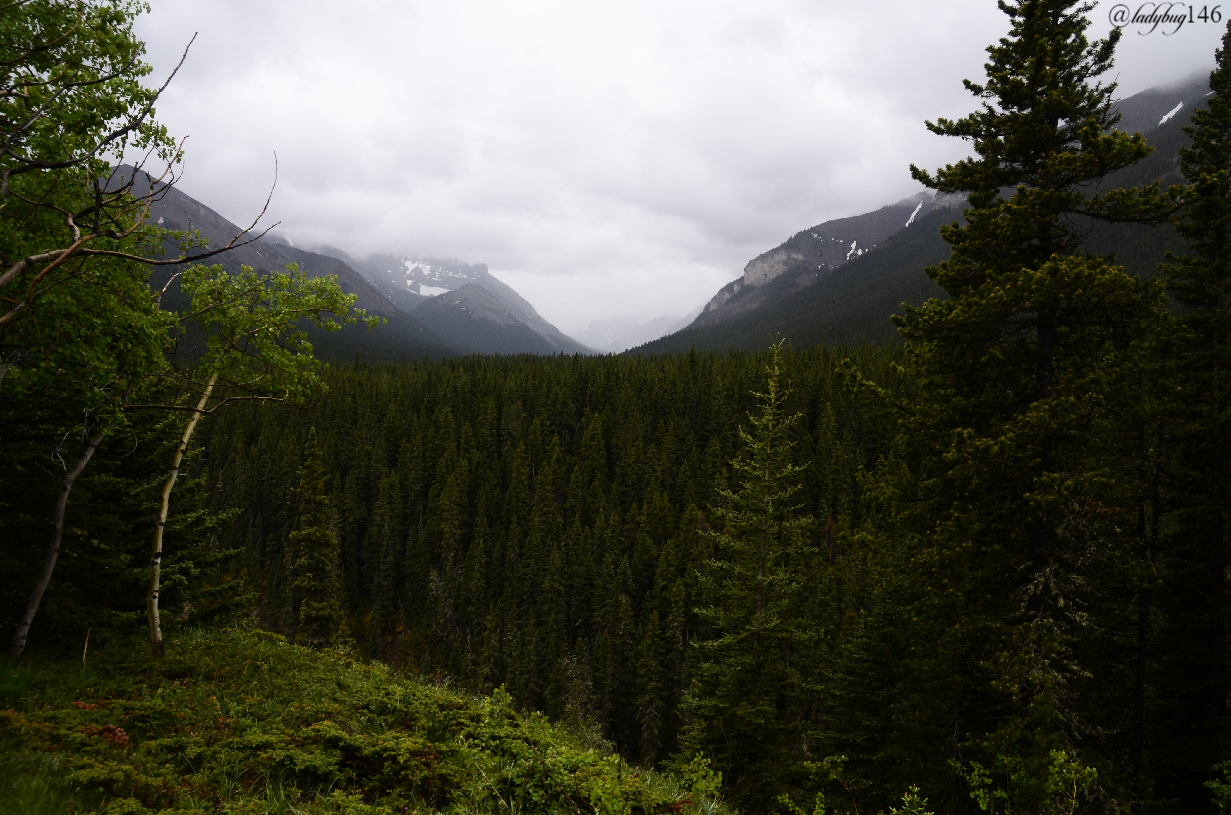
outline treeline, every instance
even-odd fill
[[[263,626],[288,632],[293,624],[295,550],[287,542],[299,519],[296,488],[310,429],[319,434],[339,544],[339,567],[348,633],[369,657],[481,691],[504,685],[520,704],[578,724],[594,723],[627,756],[654,763],[677,751],[682,723],[680,707],[696,658],[692,643],[709,635],[698,614],[697,571],[710,555],[708,515],[730,480],[730,462],[740,447],[738,431],[765,385],[765,356],[692,354],[653,358],[477,358],[402,366],[343,367],[329,371],[329,394],[296,412],[258,405],[220,416],[207,432],[208,493],[216,511],[240,510],[219,547],[241,551],[242,568],[261,595],[258,615]],[[803,467],[800,513],[818,519],[817,540],[827,554],[816,563],[815,591],[832,593],[820,628],[837,631],[859,616],[873,591],[865,561],[836,530],[861,523],[864,471],[884,455],[894,433],[885,411],[871,408],[836,370],[847,351],[816,347],[784,354],[789,409],[804,416],[792,431],[798,465]],[[900,351],[870,347],[853,352],[862,368],[888,378]]]

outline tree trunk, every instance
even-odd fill
[[[1224,617],[1226,610],[1225,587],[1226,557],[1224,535],[1225,518],[1221,507],[1216,502],[1206,530],[1207,561],[1206,574],[1208,574],[1210,603],[1209,609],[1210,623],[1208,647],[1210,656],[1208,687],[1204,721],[1207,735],[1213,755],[1217,755],[1228,694],[1226,676],[1226,635]]]
[[[90,440],[74,468],[65,475],[61,482],[61,489],[55,507],[53,518],[53,527],[46,558],[43,573],[28,602],[26,609],[17,626],[10,648],[10,657],[15,660],[21,657],[26,645],[29,629],[40,605],[43,596],[50,582],[57,560],[62,538],[67,502],[72,486],[88,464],[98,447],[113,427],[109,425]]]
[[[1130,761],[1135,778],[1140,779],[1144,769],[1146,696],[1152,606],[1154,601],[1151,584],[1147,583],[1138,593],[1138,622],[1134,693],[1134,705]],[[1142,543],[1142,556],[1148,566],[1150,574],[1148,580],[1154,580],[1154,565],[1159,543],[1161,500],[1161,462],[1156,460],[1152,463],[1153,473],[1152,493],[1149,499],[1149,528],[1147,532],[1147,502],[1143,496],[1139,509],[1139,530]],[[1158,434],[1158,450],[1162,450],[1163,438],[1163,426],[1160,420]],[[1147,455],[1143,430],[1140,435],[1139,448],[1143,455]]]
[[[1035,603],[1036,620],[1046,618],[1049,589],[1048,578],[1051,538],[1051,520],[1048,506],[1043,506],[1037,512],[1034,520],[1031,542],[1031,554],[1032,568],[1037,585]],[[1037,331],[1039,344],[1036,373],[1037,400],[1048,400],[1052,394],[1055,332],[1054,315],[1046,313],[1039,315]],[[1052,444],[1050,438],[1043,438],[1040,454],[1040,476],[1048,474],[1052,467]]]
[[[174,456],[171,468],[163,489],[153,539],[150,563],[150,578],[147,601],[147,613],[151,646],[155,657],[162,657],[165,651],[160,625],[159,602],[161,566],[164,532],[169,509],[169,499],[178,477],[181,462],[192,435],[217,381],[216,372],[211,377],[202,396],[190,418]]]

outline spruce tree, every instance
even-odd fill
[[[801,574],[799,567],[809,519],[797,515],[800,468],[793,463],[790,430],[800,416],[785,413],[780,341],[771,348],[766,391],[755,394],[761,406],[758,415],[748,415],[751,429],[738,429],[744,447],[731,464],[738,487],[718,490],[723,505],[713,511],[712,556],[704,565],[700,582],[700,615],[713,627],[714,637],[698,644],[699,665],[683,704],[689,720],[685,737],[689,750],[710,756],[742,803],[756,810],[771,804],[794,765],[792,756],[800,750],[802,678],[798,675],[798,644],[805,636],[795,609]]]
[[[916,565],[931,576],[914,612],[930,619],[937,648],[927,679],[945,690],[924,717],[948,722],[936,741],[954,760],[974,758],[996,768],[998,782],[1012,789],[1012,807],[1032,811],[1042,806],[1051,751],[1112,730],[1099,721],[1081,721],[1072,705],[1080,692],[1111,694],[1118,676],[1090,663],[1084,650],[1096,628],[1088,604],[1096,570],[1120,568],[1136,555],[1119,532],[1131,505],[1116,477],[1124,464],[1111,456],[1124,429],[1114,407],[1132,373],[1134,345],[1158,307],[1157,296],[1107,259],[1081,253],[1089,219],[1150,222],[1166,218],[1175,200],[1153,188],[1098,192],[1097,183],[1151,152],[1140,135],[1115,131],[1114,85],[1098,81],[1110,69],[1120,30],[1092,43],[1084,36],[1092,4],[1070,0],[1018,0],[1000,3],[1011,23],[1010,33],[988,49],[987,81],[964,83],[982,104],[966,118],[927,123],[931,132],[970,141],[975,155],[931,174],[912,166],[912,176],[940,193],[966,195],[964,222],[941,228],[953,256],[927,272],[948,295],[895,318],[910,347],[920,395],[902,424],[902,438],[920,479],[913,501],[916,537],[923,549]],[[1105,710],[1124,709],[1126,699],[1099,703]]]
[[[371,592],[371,609],[368,636],[368,651],[371,659],[383,658],[386,633],[397,607],[397,578],[402,557],[403,537],[401,529],[401,492],[397,472],[382,474],[377,493],[377,498],[369,533],[371,540],[370,549],[375,559]]]
[[[325,647],[335,644],[340,639],[344,616],[339,599],[340,589],[337,573],[339,545],[326,487],[327,481],[316,430],[311,428],[305,446],[298,490],[299,508],[298,528],[290,534],[288,540],[294,560],[294,577],[292,585],[295,624],[293,638],[314,647]]]
[[[1227,757],[1223,748],[1227,675],[1226,528],[1231,500],[1231,418],[1226,371],[1231,363],[1231,23],[1217,55],[1205,108],[1195,110],[1185,131],[1192,144],[1180,150],[1180,167],[1189,185],[1189,205],[1175,224],[1190,250],[1182,257],[1169,256],[1162,269],[1170,294],[1181,306],[1168,339],[1175,372],[1167,383],[1172,404],[1168,419],[1178,454],[1168,475],[1175,501],[1161,558],[1168,591],[1163,594],[1168,624],[1156,639],[1162,658],[1162,681],[1168,691],[1158,715],[1154,762],[1158,776],[1156,796],[1181,801],[1186,811],[1215,811],[1201,782],[1209,779],[1211,766]]]
[[[663,752],[662,736],[665,698],[664,677],[665,648],[661,633],[660,619],[657,611],[652,611],[646,623],[638,650],[636,667],[638,688],[637,701],[637,715],[640,726],[638,741],[642,760],[652,766]]]

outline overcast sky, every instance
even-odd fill
[[[598,318],[647,319],[696,309],[754,257],[807,226],[877,208],[917,192],[907,165],[937,166],[965,155],[964,143],[928,134],[923,119],[964,114],[974,106],[960,80],[982,78],[986,46],[1008,30],[994,0],[839,2],[828,0],[484,1],[157,0],[138,26],[159,79],[171,69],[194,31],[200,34],[157,112],[176,136],[189,136],[182,189],[235,222],[248,223],[265,199],[278,155],[279,179],[270,213],[296,246],[331,244],[357,255],[386,252],[452,257],[487,265],[565,332],[577,333]],[[1169,36],[1128,29],[1116,63],[1123,96],[1210,69],[1222,26],[1198,22]],[[1107,32],[1108,2],[1091,12],[1096,35]]]

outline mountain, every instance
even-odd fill
[[[699,311],[695,311],[683,317],[662,316],[650,321],[639,323],[618,319],[596,320],[577,338],[583,343],[598,350],[613,353],[617,353],[667,335],[687,326],[698,316]]]
[[[966,202],[961,198],[924,194],[864,215],[827,222],[803,231],[746,264],[743,276],[720,290],[694,322],[682,330],[632,349],[639,354],[697,349],[763,348],[779,333],[797,344],[891,342],[900,339],[890,317],[907,305],[944,295],[923,270],[949,257],[949,246],[939,237],[939,227],[958,218]],[[1117,129],[1142,132],[1156,150],[1144,160],[1107,178],[1102,188],[1129,187],[1160,181],[1165,185],[1181,183],[1177,151],[1186,142],[1182,129],[1209,91],[1207,78],[1198,75],[1175,85],[1151,89],[1118,102],[1122,119]],[[1111,255],[1132,274],[1143,277],[1154,274],[1166,251],[1183,252],[1184,245],[1171,226],[1090,223],[1086,248],[1090,253]],[[844,246],[849,255],[837,258],[836,251]]]
[[[407,310],[413,311],[415,318],[453,347],[465,352],[487,353],[592,354],[593,349],[564,334],[537,313],[533,306],[510,287],[492,275],[485,264],[467,264],[456,259],[376,255],[353,263],[372,285]]]
[[[319,247],[318,252],[299,248],[276,236],[266,236],[207,259],[207,263],[218,263],[232,273],[245,265],[260,271],[279,271],[294,262],[309,276],[337,275],[342,290],[357,297],[356,306],[387,321],[372,332],[354,325],[337,332],[312,331],[312,342],[321,357],[389,361],[479,353],[594,353],[560,332],[512,289],[489,274],[485,265],[468,266],[456,260],[434,265],[416,262],[403,276],[381,270],[394,267],[384,258],[357,260],[335,247]],[[150,218],[165,228],[195,231],[213,248],[224,246],[242,229],[178,188],[159,185],[159,196],[151,205]],[[174,283],[165,300],[169,308],[183,307]],[[435,301],[431,295],[457,290],[447,303]],[[155,273],[154,282],[169,280],[171,272],[166,268]],[[121,165],[117,172],[130,178],[134,168]],[[478,292],[463,289],[472,284],[481,287]]]
[[[691,326],[697,328],[715,325],[774,304],[815,283],[852,259],[860,257],[874,249],[889,237],[914,222],[920,212],[933,205],[932,196],[925,191],[915,196],[867,214],[829,221],[799,232],[777,247],[748,262],[742,276],[723,287],[706,305]]]
[[[356,305],[369,313],[385,318],[387,323],[372,331],[360,326],[348,326],[337,332],[310,331],[315,351],[323,358],[361,358],[371,361],[400,361],[427,356],[437,358],[458,352],[397,307],[390,298],[373,287],[364,277],[338,258],[317,254],[296,248],[275,238],[254,241],[211,257],[204,262],[219,264],[234,274],[244,265],[260,271],[282,271],[289,263],[297,263],[308,276],[337,275],[342,290],[357,297]],[[224,246],[242,229],[215,211],[173,186],[162,185],[150,208],[150,219],[166,228],[195,231],[214,248]],[[185,307],[173,283],[164,302],[171,308]],[[169,279],[171,272],[165,267],[155,272],[154,282]],[[133,169],[128,166],[120,166],[118,173],[131,178]],[[170,255],[178,250],[169,245],[165,250]],[[147,181],[139,181],[137,192]]]

